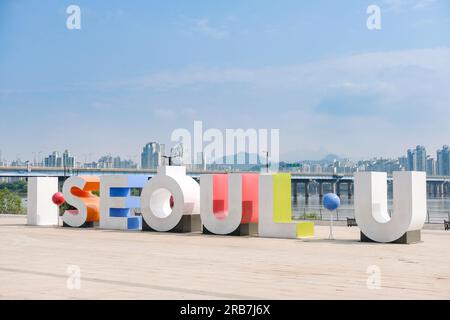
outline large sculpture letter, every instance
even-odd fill
[[[82,176],[71,176],[64,182],[63,191],[64,197],[67,203],[75,207],[78,210],[66,210],[63,215],[63,226],[78,227],[84,227],[93,226],[93,223],[99,221],[100,217],[100,202],[99,197],[95,196],[91,191],[99,191],[100,187],[100,180],[98,177]]]
[[[420,241],[420,231],[426,219],[426,174],[423,172],[394,172],[393,177],[393,208],[392,217],[389,216],[387,205],[387,174],[380,172],[360,172],[355,174],[355,196],[354,200],[356,221],[361,230],[361,240],[364,241],[370,240],[384,243],[391,242],[410,243]]]
[[[140,175],[105,175],[100,178],[101,183],[100,188],[100,196],[101,200],[100,205],[100,228],[105,229],[132,230],[141,230],[142,224],[141,216],[135,216],[131,209],[140,207],[140,200],[138,196],[131,196],[131,188],[143,188],[144,184],[148,181],[148,177]]]
[[[165,166],[157,168],[157,175],[150,179],[143,189],[141,195],[141,208],[143,220],[143,230],[160,231],[185,232],[200,231],[201,224],[199,215],[200,189],[199,185],[193,178],[186,176],[186,168],[181,166]]]
[[[59,214],[58,213],[58,208],[51,200],[54,193],[58,191],[58,177],[28,177],[27,206],[27,224],[32,225],[58,225]]]
[[[235,235],[247,235],[252,233],[256,233],[256,224],[258,221],[258,180],[259,176],[256,174],[215,174],[211,175],[201,175],[201,211],[202,223],[204,227],[204,233],[210,233],[224,235],[232,234]]]
[[[259,225],[258,229],[260,237],[293,238],[307,237],[314,235],[314,222],[302,222],[296,223],[292,222],[291,178],[290,174],[280,173],[282,174],[264,174],[259,177]]]

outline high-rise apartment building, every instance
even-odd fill
[[[436,175],[436,162],[434,158],[428,157],[427,162],[427,171],[426,171],[428,176],[432,176]]]
[[[422,171],[426,172],[427,170],[427,159],[426,150],[424,146],[419,145],[414,149],[409,149],[407,152],[407,170],[410,171]]]
[[[103,168],[107,169],[115,167],[113,165],[113,160],[112,156],[108,155],[106,156],[102,156],[98,161],[98,166],[99,168]]]
[[[407,161],[407,168],[406,166],[407,171],[414,171],[416,167],[416,161],[415,150],[413,149],[408,149],[407,152],[407,157],[406,155]]]
[[[62,166],[68,168],[74,168],[75,166],[75,158],[70,154],[68,150],[65,150],[62,156]]]
[[[44,159],[44,166],[47,167],[62,167],[62,159],[58,152],[56,151],[53,152],[53,153],[48,156]]]
[[[408,166],[408,158],[405,156],[403,156],[398,158],[399,167],[399,171],[403,171],[407,170]]]
[[[427,170],[426,166],[427,164],[427,157],[426,150],[424,146],[418,145],[415,150],[416,160],[416,166],[415,170],[418,171],[422,171],[426,172]]]
[[[116,168],[135,168],[138,166],[131,160],[122,159],[118,156],[113,158],[113,167]]]
[[[58,167],[73,168],[75,165],[75,158],[70,154],[68,150],[65,150],[62,156],[56,151],[55,151],[44,159],[44,166],[47,167]]]
[[[160,144],[156,142],[150,142],[145,145],[141,154],[141,168],[144,169],[154,169],[163,164],[163,157],[165,150],[164,144]]]
[[[438,150],[437,151],[437,157],[436,170],[437,175],[444,176],[449,176],[450,174],[450,150],[448,146],[444,145],[442,149]]]

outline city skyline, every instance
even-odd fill
[[[209,128],[280,128],[280,158],[290,161],[301,158],[320,158],[332,152],[354,158],[369,158],[381,155],[394,158],[400,151],[418,143],[434,150],[447,143],[450,129],[446,122],[449,116],[450,36],[449,2],[437,0],[378,0],[382,19],[381,30],[369,30],[366,25],[368,1],[338,3],[329,1],[303,2],[286,0],[281,8],[271,1],[228,2],[212,5],[204,1],[159,3],[139,1],[133,3],[77,1],[81,11],[81,30],[67,30],[66,25],[68,2],[46,1],[31,3],[5,1],[0,4],[0,70],[0,135],[4,158],[13,159],[19,152],[23,158],[33,158],[27,151],[33,148],[33,152],[70,149],[74,154],[93,153],[97,157],[106,154],[139,155],[134,146],[143,145],[151,139],[169,145],[170,133],[177,128],[191,128],[194,120],[202,120]]]
[[[279,171],[293,171],[307,173],[320,173],[325,172],[339,174],[348,174],[360,171],[378,171],[392,173],[396,171],[424,171],[429,176],[450,176],[450,149],[447,144],[434,152],[429,153],[425,146],[417,145],[416,147],[407,149],[403,155],[392,158],[382,156],[364,159],[353,159],[331,154],[322,159],[299,159],[295,161],[286,161],[280,158]],[[155,169],[159,166],[169,163],[168,158],[172,157],[175,165],[182,164],[182,159],[177,156],[173,157],[173,148],[167,153],[164,145],[154,141],[145,144],[140,155],[140,162],[133,159],[123,158],[118,155],[113,156],[109,154],[99,157],[98,161],[78,161],[77,157],[65,149],[63,153],[54,151],[41,159],[8,161],[2,158],[2,153],[0,148],[0,166],[23,166],[27,165],[47,167],[74,168],[120,168]],[[232,154],[234,163],[230,163],[226,160],[229,156],[214,161],[197,163],[193,162],[188,165],[199,169],[228,170],[251,171],[265,168],[265,155],[256,156],[257,163],[248,162],[250,157],[245,156],[246,162],[242,164],[236,162],[238,154]]]

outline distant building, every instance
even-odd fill
[[[309,164],[301,164],[299,168],[299,171],[303,173],[311,173],[311,168]]]
[[[407,170],[410,171],[422,171],[426,172],[427,170],[427,157],[426,150],[424,146],[419,145],[414,149],[409,149],[407,152]]]
[[[28,162],[27,161],[23,161],[19,159],[17,159],[13,161],[10,164],[10,166],[14,167],[27,166],[28,164]]]
[[[163,156],[165,151],[164,144],[160,144],[156,142],[150,142],[145,145],[141,154],[141,168],[144,169],[154,169],[163,164]]]
[[[113,160],[112,156],[108,155],[106,156],[102,156],[98,161],[98,168],[102,168],[107,169],[113,168]]]
[[[99,167],[97,162],[93,161],[95,162],[84,163],[83,166],[82,164],[83,168],[95,169]]]
[[[399,167],[399,171],[406,171],[408,167],[408,158],[405,156],[403,156],[398,158]]]
[[[74,168],[75,166],[75,158],[67,151],[69,150],[65,150],[62,156],[62,163],[63,167],[70,168]]]
[[[427,170],[426,166],[427,164],[427,156],[425,147],[423,146],[418,145],[416,148],[416,171],[422,171],[426,172]]]
[[[375,159],[368,161],[364,161],[364,166],[360,166],[361,171],[384,172],[391,173],[395,171],[401,171],[402,167],[399,159],[393,159],[375,158]]]
[[[137,168],[137,164],[131,160],[123,160],[118,156],[114,157],[110,155],[106,155],[99,158],[98,162],[83,163],[83,167],[86,168],[91,168],[95,169],[96,168],[104,169],[119,168]]]
[[[0,149],[0,167],[4,167],[8,165],[6,159],[5,161],[2,157],[2,152]]]
[[[56,151],[55,151],[44,159],[44,166],[47,167],[57,167],[74,168],[75,166],[75,158],[70,154],[68,150],[65,150],[62,156]]]
[[[2,167],[7,166],[7,162],[3,160],[2,155],[2,151],[0,148],[0,167]]]
[[[449,176],[450,174],[450,150],[448,146],[444,145],[442,149],[438,150],[437,151],[437,156],[436,161],[437,159],[436,168],[436,174],[442,176]]]
[[[95,164],[97,168],[111,169],[109,168],[137,168],[137,164],[135,163],[131,160],[122,160],[119,156],[113,157],[110,155],[106,155],[108,156],[102,156],[98,161],[98,163],[92,163],[91,166],[92,168]]]
[[[436,175],[436,163],[434,158],[428,157],[427,162],[427,171],[426,171],[428,176],[432,176]]]
[[[407,157],[406,155],[407,161],[407,167],[406,167],[408,171],[414,171],[416,167],[416,163],[415,150],[413,149],[408,149],[407,152]]]
[[[131,160],[127,160],[123,159],[123,160],[119,157],[114,157],[113,160],[113,167],[116,168],[124,168],[122,169],[129,168],[137,168],[137,164],[135,163]]]
[[[344,159],[344,160],[336,162],[335,161],[336,168],[336,172],[340,174],[349,174],[353,172],[354,163],[352,162],[348,159]]]
[[[54,151],[53,153],[48,156],[44,159],[44,166],[47,167],[62,167],[62,158],[57,151]]]

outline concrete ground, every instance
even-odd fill
[[[269,239],[254,237],[231,237],[194,234],[180,234],[112,231],[87,229],[72,229],[57,227],[27,227],[25,217],[0,217],[0,299],[268,299],[450,299],[450,232],[438,230],[422,230],[422,243],[412,245],[359,243],[359,228],[335,227],[335,241],[326,240],[329,228],[325,226],[316,226],[316,237],[306,240]]]

